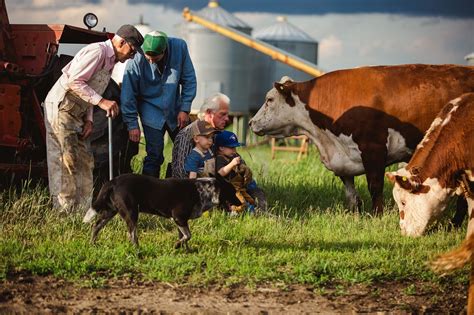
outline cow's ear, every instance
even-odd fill
[[[430,190],[430,186],[426,185],[423,185],[421,178],[417,175],[413,175],[415,176],[411,176],[411,177],[409,180],[412,187],[412,193],[426,193]]]
[[[285,99],[286,103],[288,103],[291,107],[295,106],[295,101],[293,100],[292,93],[295,89],[296,83],[291,81],[286,81],[285,83],[281,83],[277,82],[274,83],[274,86],[280,94],[282,94]]]
[[[399,185],[399,186],[408,191],[413,191],[413,187],[408,177],[399,175],[395,175],[395,180]]]
[[[283,83],[277,82],[274,83],[274,87],[276,88],[278,92],[286,96],[291,95],[296,84],[296,83],[291,81],[287,81]]]
[[[387,178],[391,183],[395,183],[396,172],[395,174],[395,172],[386,172],[385,175]]]

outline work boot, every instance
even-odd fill
[[[160,173],[159,169],[158,172],[149,171],[143,170],[142,173],[142,175],[152,176],[153,177],[160,178]]]

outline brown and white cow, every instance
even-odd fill
[[[266,134],[276,137],[284,137],[303,134],[308,136],[318,148],[323,165],[341,178],[345,186],[349,207],[359,207],[360,201],[354,186],[354,177],[365,173],[372,199],[372,207],[375,212],[383,212],[383,198],[384,170],[387,165],[408,160],[427,129],[442,107],[450,100],[464,93],[474,91],[474,67],[450,65],[416,65],[384,66],[367,67],[331,72],[306,82],[294,82],[286,76],[268,92],[265,102],[250,122],[251,130],[260,135]]]
[[[449,102],[434,120],[430,128],[423,139],[419,144],[413,156],[407,166],[395,172],[385,174],[394,183],[393,196],[399,208],[401,230],[403,235],[418,236],[423,234],[426,229],[444,210],[450,198],[455,194],[463,194],[467,199],[469,218],[468,235],[474,232],[474,219],[473,215],[474,205],[474,93],[467,93]]]

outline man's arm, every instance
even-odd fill
[[[97,105],[107,112],[107,116],[115,117],[119,112],[118,104],[114,101],[104,99],[102,96],[89,86],[88,82],[98,71],[102,69],[105,62],[106,52],[101,46],[92,44],[81,49],[68,66],[65,72],[66,82],[64,83],[69,90],[85,101],[93,105]],[[93,108],[89,107],[86,116],[86,121],[92,122],[93,118]],[[83,136],[86,137],[85,133]]]
[[[102,96],[92,89],[87,83],[96,72],[99,71],[104,63],[105,53],[99,46],[93,45],[89,45],[79,51],[77,55],[73,59],[67,71],[67,87],[76,95],[85,101],[94,105],[98,105],[102,98]]]
[[[191,109],[191,105],[196,95],[197,84],[196,79],[195,71],[189,54],[186,42],[182,40],[182,59],[183,57],[182,66],[182,71],[179,83],[181,86],[181,90],[180,107],[179,111],[189,113]]]
[[[139,94],[139,88],[140,74],[137,56],[128,62],[127,62],[124,73],[123,78],[121,92],[121,104],[123,121],[124,121],[129,131],[129,137],[131,141],[137,142],[139,141],[140,133],[138,121],[137,98]]]

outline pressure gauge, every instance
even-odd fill
[[[84,15],[83,21],[87,28],[90,29],[94,28],[98,23],[98,19],[96,15],[92,13],[88,13]]]

